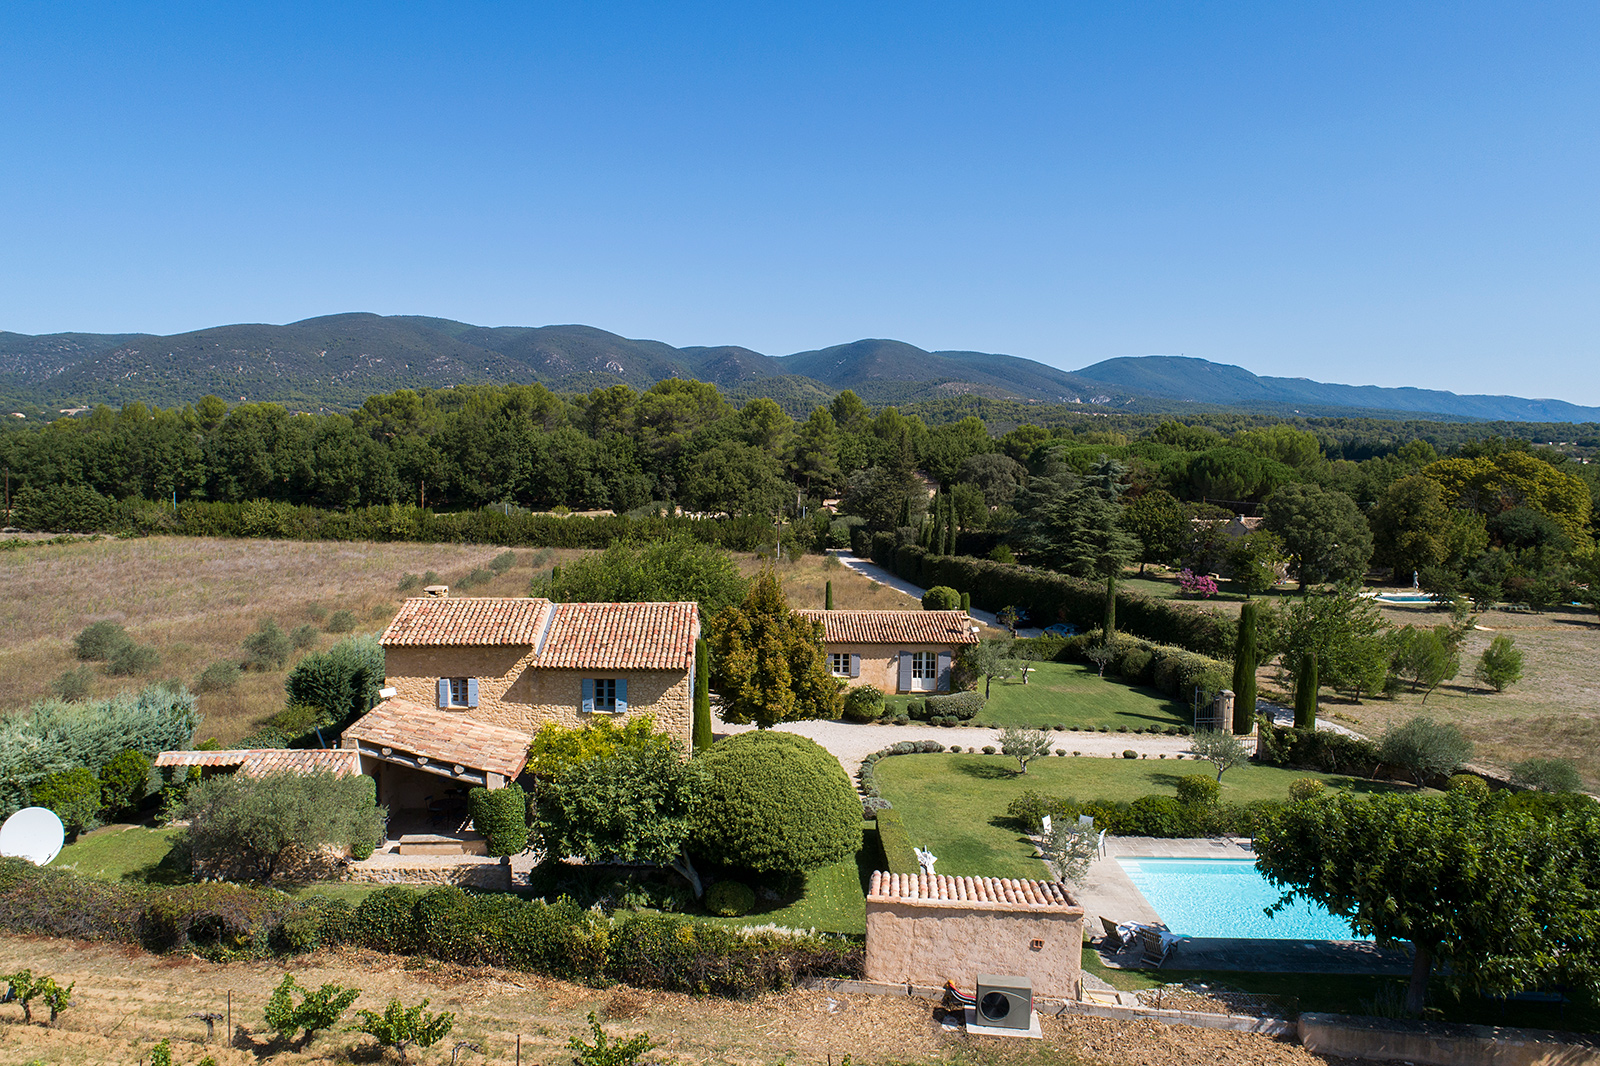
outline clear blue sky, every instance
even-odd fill
[[[492,325],[576,322],[680,345],[738,343],[775,355],[871,336],[1027,356],[1070,369],[1116,355],[1186,353],[1270,374],[1600,401],[1600,4],[1578,3],[887,4],[139,4],[7,2],[0,12],[0,329],[175,332],[234,321],[281,322],[341,311],[428,314]]]

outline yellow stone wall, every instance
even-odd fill
[[[690,691],[693,670],[623,670],[534,668],[532,646],[426,646],[386,648],[386,685],[396,688],[398,696],[429,707],[437,707],[437,680],[441,677],[470,677],[478,679],[479,706],[458,712],[486,723],[532,734],[550,720],[567,726],[580,726],[599,716],[620,722],[647,712],[654,717],[656,730],[678,737],[688,749],[692,718]],[[581,712],[581,682],[586,677],[627,679],[629,711],[623,715],[586,715]]]
[[[1080,906],[1056,911],[947,901],[867,901],[864,977],[870,981],[938,986],[949,980],[970,994],[980,973],[1030,977],[1035,996],[1076,999],[1080,980],[1084,912]]]
[[[899,693],[899,655],[901,651],[917,652],[948,653],[952,654],[952,662],[959,657],[960,651],[948,645],[922,644],[908,644],[901,646],[889,646],[881,644],[857,644],[829,643],[824,646],[825,654],[843,653],[861,655],[859,678],[841,677],[849,686],[872,685],[891,695]],[[939,690],[931,688],[923,691],[931,693]]]

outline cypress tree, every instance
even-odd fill
[[[1233,690],[1235,696],[1233,730],[1235,734],[1248,734],[1252,729],[1256,711],[1257,687],[1256,673],[1258,658],[1256,638],[1258,606],[1254,600],[1245,602],[1241,609],[1234,661],[1233,678]]]
[[[831,579],[825,583],[825,610],[831,611],[834,609],[833,596],[833,592]]]
[[[957,513],[954,501],[953,495],[948,497],[948,502],[947,506],[949,535],[948,540],[948,554],[953,556],[957,554],[956,548],[958,528]]]
[[[910,497],[907,495],[903,497],[899,519],[897,525],[903,528],[911,525],[911,514]]]
[[[1103,625],[1104,639],[1107,646],[1111,645],[1116,632],[1116,571],[1107,574],[1105,612]]]
[[[1314,729],[1317,715],[1318,667],[1317,660],[1314,654],[1306,653],[1301,659],[1295,695],[1295,708],[1294,723],[1296,728]]]
[[[962,612],[970,614],[971,608],[971,597],[969,592],[961,592],[960,608]]]
[[[695,675],[695,692],[693,704],[692,751],[699,752],[709,747],[713,742],[710,707],[708,648],[705,639],[696,640]]]

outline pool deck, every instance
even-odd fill
[[[1173,947],[1162,970],[1223,970],[1294,973],[1405,974],[1410,972],[1410,955],[1402,951],[1380,949],[1365,941],[1306,941],[1217,938],[1188,938]],[[1105,856],[1094,861],[1077,893],[1086,911],[1086,926],[1098,943],[1102,935],[1101,915],[1115,922],[1158,923],[1161,919],[1116,860],[1120,857],[1223,859],[1253,858],[1251,842],[1244,838],[1161,839],[1107,837]],[[1138,952],[1126,952],[1118,956],[1100,953],[1108,967],[1139,968]]]

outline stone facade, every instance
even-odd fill
[[[681,738],[687,749],[692,721],[692,670],[627,670],[602,668],[572,669],[533,666],[534,648],[526,645],[450,646],[386,647],[386,684],[396,689],[398,697],[428,706],[437,705],[437,682],[440,677],[470,677],[478,680],[478,705],[455,712],[497,726],[534,734],[546,722],[578,727],[599,716],[619,722],[646,712],[654,718],[656,730]],[[587,677],[626,679],[629,710],[624,715],[582,713],[582,680]]]
[[[980,973],[1029,977],[1036,996],[1074,1000],[1080,995],[1084,910],[1074,900],[1048,903],[940,898],[938,891],[915,898],[879,889],[880,874],[874,874],[874,887],[866,902],[865,978],[870,981],[937,986],[949,980],[970,993]],[[1003,883],[996,879],[965,879]]]

